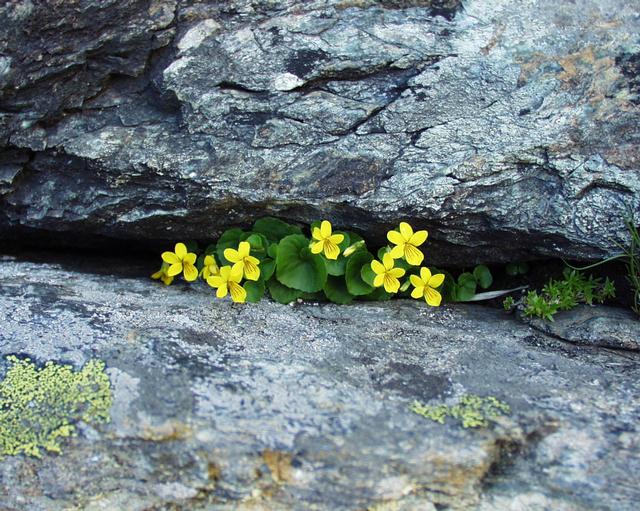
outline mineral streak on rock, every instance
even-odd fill
[[[638,66],[640,21],[635,4],[624,0],[541,1],[315,0],[200,2],[186,0],[50,2],[46,4],[20,0],[0,6],[0,231],[4,237],[23,238],[32,232],[73,233],[77,241],[97,235],[123,239],[158,240],[208,237],[233,223],[242,224],[266,214],[307,222],[323,217],[382,239],[384,229],[406,218],[431,231],[430,262],[464,264],[554,256],[591,260],[618,251],[615,242],[625,240],[624,216],[629,210],[640,215],[640,110]]]

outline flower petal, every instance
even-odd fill
[[[385,290],[389,293],[396,293],[400,287],[400,283],[398,279],[388,274],[386,274],[384,278],[384,286]]]
[[[229,284],[229,288],[230,292],[233,302],[238,303],[244,303],[246,299],[246,290],[242,286],[232,281]]]
[[[326,220],[323,220],[320,227],[321,234],[323,239],[326,238],[330,237],[332,234],[332,227],[330,222]]]
[[[213,255],[206,255],[203,262],[204,266],[209,266],[215,264],[217,264]]]
[[[177,243],[175,246],[175,253],[180,260],[182,260],[187,253],[187,248],[185,244],[183,243]]]
[[[162,260],[167,263],[171,264],[180,263],[180,259],[176,254],[172,252],[167,251],[162,253]]]
[[[242,279],[243,276],[244,266],[242,262],[236,264],[232,267],[228,277],[228,281],[230,282],[234,282],[239,283]]]
[[[228,281],[233,281],[240,282],[244,273],[244,261],[241,260],[233,264],[232,268],[226,279]]]
[[[322,252],[324,247],[324,243],[323,241],[319,241],[317,242],[312,244],[311,247],[311,252],[314,254],[318,254]]]
[[[421,278],[416,275],[410,275],[410,281],[413,286],[418,287],[424,287],[425,284]]]
[[[405,241],[400,232],[393,230],[391,230],[387,232],[387,239],[392,243],[397,245],[404,244]]]
[[[426,303],[432,306],[439,306],[441,302],[442,298],[439,292],[429,287],[425,287],[425,299]]]
[[[394,266],[394,259],[390,253],[386,253],[383,257],[383,264],[386,270],[391,270]]]
[[[323,240],[320,228],[316,227],[315,226],[312,230],[312,238],[319,241]]]
[[[435,289],[436,288],[440,286],[443,282],[445,278],[445,274],[435,274],[429,279],[428,284],[431,287]]]
[[[428,236],[428,232],[425,230],[421,230],[414,233],[409,240],[409,244],[410,243],[415,246],[419,246],[425,242]]]
[[[393,268],[388,271],[388,273],[389,275],[395,278],[397,278],[401,277],[405,274],[405,270],[401,268]]]
[[[195,264],[197,257],[195,253],[187,253],[183,259],[183,261],[193,265],[194,264]]]
[[[428,283],[431,277],[431,271],[426,267],[422,267],[420,270],[420,276],[424,283]]]
[[[243,241],[239,243],[238,252],[239,257],[243,258],[249,255],[251,247],[250,243],[245,241]]]
[[[335,234],[329,237],[329,241],[330,241],[335,244],[338,245],[343,242],[344,239],[344,235],[342,234]]]
[[[324,244],[324,253],[327,258],[333,260],[337,259],[340,253],[340,249],[336,244],[331,242],[329,238],[323,242]]]
[[[192,264],[184,260],[183,265],[184,277],[187,281],[191,282],[196,280],[198,276],[198,272],[195,266]]]
[[[182,262],[178,262],[173,264],[169,267],[167,271],[167,275],[171,277],[175,276],[181,273],[183,268]]]
[[[246,279],[254,281],[258,281],[260,274],[260,270],[257,265],[253,262],[249,260],[248,256],[244,261],[244,274]]]
[[[422,286],[418,286],[413,289],[411,293],[411,297],[415,299],[419,299],[423,298],[424,292],[424,287]]]
[[[174,279],[173,277],[165,276],[162,278],[162,282],[167,286],[171,284]]]
[[[219,276],[211,276],[206,279],[208,284],[212,287],[216,288],[219,287],[225,283],[225,281]]]
[[[229,248],[228,248],[223,251],[224,256],[229,262],[234,263],[238,262],[241,258],[240,255],[237,250]]]
[[[226,282],[225,282],[217,288],[217,290],[216,294],[217,298],[223,298],[227,295],[228,291],[228,287]]]
[[[399,259],[403,257],[404,257],[404,249],[405,245],[403,241],[402,244],[396,246],[392,248],[392,249],[389,253],[393,259]]]
[[[232,270],[232,266],[226,265],[221,268],[220,269],[220,276],[225,282],[228,281]]]
[[[405,246],[405,257],[407,261],[410,265],[417,266],[421,264],[424,259],[423,253],[418,249],[412,245],[407,243]]]
[[[158,280],[159,279],[162,277],[163,277],[164,273],[163,273],[162,269],[158,271],[151,275],[151,278],[154,279]]]
[[[413,230],[411,226],[407,223],[405,222],[401,222],[399,226],[400,232],[400,233],[405,241],[409,241],[413,234]]]
[[[373,283],[374,287],[379,287],[383,285],[385,277],[385,274],[378,274],[374,279]]]
[[[382,263],[381,263],[377,260],[375,260],[371,262],[371,267],[372,271],[378,275],[384,274],[386,270]]]

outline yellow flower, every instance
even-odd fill
[[[417,266],[421,264],[424,258],[423,253],[417,247],[426,241],[428,234],[426,230],[418,231],[414,233],[412,228],[407,222],[401,222],[399,228],[400,232],[392,230],[387,233],[387,239],[392,243],[396,245],[391,251],[391,255],[394,259],[398,259],[404,256],[406,260],[410,265]]]
[[[244,241],[239,243],[238,250],[228,248],[224,250],[224,256],[229,262],[234,263],[233,266],[234,271],[240,271],[240,277],[244,276],[246,279],[250,280],[257,281],[260,275],[260,270],[258,266],[260,262],[257,258],[249,255],[251,246],[249,242]]]
[[[384,286],[385,291],[389,293],[396,293],[401,285],[398,278],[403,276],[405,274],[405,270],[400,268],[394,268],[394,260],[389,252],[384,254],[382,263],[379,261],[375,260],[371,262],[371,268],[376,275],[372,284],[376,287]]]
[[[175,277],[167,275],[167,271],[169,267],[169,264],[163,263],[160,270],[151,275],[152,279],[160,280],[166,285],[170,285]]]
[[[235,265],[233,267],[229,266],[222,266],[218,275],[210,276],[207,279],[207,283],[211,286],[217,289],[216,296],[219,298],[225,298],[229,292],[233,301],[237,303],[244,303],[246,299],[246,290],[239,284],[242,279],[242,268]]]
[[[439,306],[442,299],[441,294],[435,289],[443,283],[445,276],[444,274],[438,274],[432,275],[430,270],[423,266],[420,270],[420,276],[412,275],[410,277],[411,284],[415,287],[410,296],[416,299],[424,298],[427,304],[434,306]]]
[[[167,271],[167,275],[172,277],[184,271],[184,280],[191,281],[197,280],[198,272],[195,266],[196,258],[197,258],[195,253],[188,253],[186,245],[182,243],[177,243],[175,246],[175,252],[171,252],[167,251],[162,254],[162,259],[170,265]]]
[[[311,245],[311,252],[314,254],[318,254],[324,251],[324,255],[329,259],[336,260],[340,253],[339,245],[344,239],[344,235],[340,234],[332,234],[332,227],[330,221],[324,220],[321,224],[320,228],[315,227],[312,232],[312,238],[317,241]]]
[[[207,255],[204,259],[203,264],[203,268],[201,269],[200,274],[204,280],[207,280],[209,276],[214,276],[219,274],[219,269],[216,263],[215,259],[213,255]]]

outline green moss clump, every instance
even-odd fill
[[[414,401],[410,406],[410,410],[424,417],[441,424],[445,423],[446,417],[451,417],[461,422],[464,428],[468,428],[485,427],[489,425],[489,421],[494,419],[501,415],[510,413],[510,409],[509,405],[492,396],[482,397],[470,394],[465,394],[460,399],[458,404],[452,406],[444,405],[435,405],[431,406],[422,404],[418,401]]]
[[[91,360],[79,371],[74,370],[72,366],[59,364],[49,361],[40,369],[29,359],[20,359],[14,356],[6,357],[11,365],[5,377],[0,383],[0,456],[23,454],[37,457],[41,457],[41,449],[52,452],[61,453],[60,443],[63,438],[75,435],[76,431],[75,423],[81,420],[88,423],[104,423],[109,421],[112,401],[110,383],[103,361]]]

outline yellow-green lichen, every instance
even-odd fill
[[[498,416],[511,413],[509,405],[492,396],[482,397],[471,394],[466,394],[462,396],[457,404],[451,406],[442,404],[429,406],[416,401],[411,404],[410,410],[424,417],[444,425],[446,417],[451,417],[461,422],[464,428],[487,427],[490,420],[495,420]]]
[[[4,379],[0,383],[0,458],[6,455],[24,454],[37,457],[41,457],[41,449],[57,453],[61,452],[61,440],[76,434],[75,423],[81,420],[88,423],[104,423],[109,421],[112,401],[110,383],[103,361],[91,360],[81,370],[75,371],[71,365],[62,365],[49,361],[39,369],[29,358],[21,359],[11,356],[6,359],[11,363]]]

